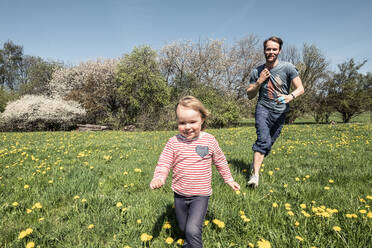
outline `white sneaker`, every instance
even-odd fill
[[[255,188],[258,187],[259,181],[259,176],[257,176],[253,174],[252,176],[251,174],[251,176],[247,184],[247,185]]]

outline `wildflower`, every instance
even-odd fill
[[[334,180],[333,179],[329,179],[329,183],[334,183]]]
[[[239,190],[236,190],[235,192],[238,196],[241,192]]]
[[[76,195],[75,195],[73,199],[75,199],[75,200],[80,198],[80,196]]]
[[[149,241],[154,237],[145,233],[144,232],[141,236],[141,241],[143,242],[147,242]]]
[[[264,239],[261,239],[261,240],[257,242],[257,244],[258,248],[271,248],[271,243],[268,241]]]
[[[142,172],[142,170],[138,168],[135,168],[134,171],[140,173]]]
[[[225,226],[224,222],[221,221],[217,219],[214,219],[212,222],[220,228],[224,228]]]
[[[299,236],[295,236],[295,238],[302,242],[303,241],[305,240],[303,238]]]
[[[39,218],[39,222],[43,221],[45,218],[41,217],[43,218]]]
[[[367,212],[367,211],[363,209],[362,209],[358,211],[362,214],[368,213]]]
[[[30,186],[26,184],[25,186],[24,184],[24,189],[28,189],[29,187]]]
[[[305,178],[308,179],[310,178],[310,175],[306,175]]]
[[[204,224],[206,227],[209,223],[209,221],[207,220],[206,221],[205,219]]]
[[[248,243],[248,245],[250,248],[254,248],[254,244],[252,243]]]
[[[372,219],[372,212],[368,212],[367,217],[368,218]]]
[[[274,169],[278,171],[281,169],[277,167]]]
[[[341,228],[338,226],[333,226],[333,230],[337,232],[341,231]]]
[[[32,210],[30,209],[26,209],[26,213],[28,214],[32,212]]]
[[[20,204],[18,202],[14,202],[13,201],[12,206],[16,207]]]
[[[120,202],[117,202],[116,207],[120,208],[121,207],[124,205]]]
[[[91,229],[95,227],[94,224],[90,224],[88,227],[88,229]]]
[[[300,206],[302,209],[306,209],[306,204],[300,204]]]
[[[370,200],[372,200],[372,196],[371,195],[367,195],[366,198]]]
[[[270,176],[273,175],[273,171],[270,170],[268,173]]]
[[[182,246],[184,244],[184,240],[182,239],[178,239],[177,242],[178,245]]]
[[[29,228],[25,229],[27,230],[21,231],[21,232],[18,237],[18,239],[21,239],[30,234],[33,232],[33,229]]]
[[[326,187],[325,185],[324,190],[329,190],[331,188],[327,186]]]
[[[345,214],[346,218],[352,218],[352,214]]]
[[[167,238],[166,238],[165,242],[168,244],[172,244],[174,240],[172,239],[174,238],[169,237]]]
[[[127,245],[122,248],[131,248],[131,247]]]
[[[286,212],[289,214],[287,215],[294,216],[294,213],[291,211]]]
[[[128,172],[126,171],[123,172],[124,175],[128,175]]]
[[[41,209],[42,207],[41,203],[40,202],[37,202],[37,204],[36,202],[32,208],[34,209],[35,208]]]
[[[286,188],[288,187],[288,184],[284,184],[283,187]]]
[[[137,224],[141,224],[142,222],[142,220],[141,219],[137,219]]]
[[[84,203],[88,201],[84,198],[80,201]]]
[[[272,207],[277,208],[278,206],[278,205],[275,201],[272,205]]]
[[[360,202],[365,203],[366,202],[365,199],[361,198],[360,199],[359,198]]]
[[[31,241],[32,242],[28,242],[26,246],[26,248],[31,248],[35,247],[35,243]]]
[[[299,226],[300,224],[297,220],[295,223],[295,226]]]
[[[109,155],[104,155],[104,159],[107,161],[111,159],[113,157]]]
[[[296,177],[295,179],[297,182],[300,181],[300,178]]]
[[[163,226],[164,229],[170,229],[171,228],[171,224],[168,222],[166,222]]]

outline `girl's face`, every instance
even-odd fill
[[[190,108],[184,107],[179,105],[176,112],[178,125],[178,129],[181,135],[183,136],[187,139],[192,139],[199,136],[201,131],[202,123],[203,125],[204,120],[202,120],[200,112],[194,110]]]

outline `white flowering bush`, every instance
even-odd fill
[[[37,95],[26,95],[21,98],[8,104],[1,116],[1,121],[0,126],[3,131],[31,131],[54,130],[70,130],[76,126],[77,122],[81,121],[86,112],[76,101],[66,101],[59,98],[53,98]]]
[[[87,61],[73,67],[67,68],[62,68],[54,72],[51,80],[49,83],[49,90],[52,96],[79,102],[86,111],[86,121],[92,123],[100,123],[119,109],[119,103],[117,97],[117,92],[118,84],[116,78],[116,70],[118,62],[116,59],[106,59],[108,60]]]

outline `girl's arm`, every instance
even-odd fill
[[[165,183],[167,177],[169,173],[171,166],[173,162],[173,143],[170,139],[167,143],[160,156],[157,165],[155,169],[153,178],[150,184],[150,188],[152,189],[156,189],[162,187]]]

